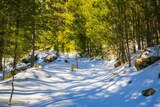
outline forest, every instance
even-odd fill
[[[76,51],[82,56],[107,58],[111,54],[113,55],[123,63],[130,61],[130,54],[132,53],[150,46],[159,45],[160,27],[160,5],[159,0],[93,0],[34,0],[30,1],[26,0],[1,0],[0,7],[0,70],[3,71],[2,60],[4,58],[11,57],[15,58],[15,63],[21,58],[25,55],[31,52],[32,56],[32,65],[33,67],[34,55],[34,51],[43,48],[49,47],[53,49],[58,52],[69,52]]]
[[[159,45],[160,41],[160,0],[0,0],[0,71],[5,71],[5,63],[7,58],[13,58],[13,62],[12,64],[13,68],[16,68],[17,63],[25,56],[29,54],[31,55],[31,67],[33,67],[35,62],[35,53],[41,49],[47,50],[48,49],[55,49],[57,56],[60,53],[64,53],[77,52],[79,57],[83,57],[105,59],[110,60],[113,58],[120,62],[122,64],[128,63],[131,67],[131,55],[139,50],[142,50],[147,47],[151,47]]]

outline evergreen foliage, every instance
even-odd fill
[[[24,56],[30,52],[32,52],[32,56],[33,58],[34,51],[39,49],[48,47],[53,48],[58,52],[67,52],[76,51],[82,56],[106,58],[110,55],[114,55],[121,63],[130,62],[130,53],[136,52],[136,50],[140,50],[146,47],[150,46],[159,45],[160,27],[160,2],[157,0],[148,1],[140,0],[35,0],[31,1],[25,0],[10,0],[12,1],[5,0],[1,0],[0,5],[0,71],[3,71],[2,59],[6,57],[14,57],[15,33],[18,32],[17,41],[17,55],[20,56],[16,58],[17,61]],[[32,58],[32,63],[34,60]]]

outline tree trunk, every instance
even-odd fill
[[[56,52],[57,57],[59,54],[59,48],[58,39],[57,30],[55,30],[54,33],[55,38],[54,49]],[[56,28],[55,27],[55,29],[56,29]]]
[[[75,47],[76,53],[76,68],[78,69],[79,68],[78,59],[78,53],[77,46],[77,42]]]
[[[3,46],[4,42],[3,37],[4,35],[3,34],[5,33],[1,32],[0,33],[0,71],[3,71],[3,63],[2,65],[3,59],[3,52],[4,44]]]
[[[147,17],[146,24],[146,31],[147,29],[146,33],[147,31],[146,35],[147,47],[153,46],[152,45],[152,39],[150,34],[150,30],[149,25],[150,27],[149,22],[148,18]]]
[[[0,33],[0,71],[3,71],[3,63],[2,65],[3,59],[3,33]]]
[[[154,8],[154,13],[156,17],[157,21],[155,21],[155,25],[157,30],[156,31],[156,44],[159,45],[159,40],[160,26],[160,13],[159,9],[160,9],[158,0],[152,0],[152,1]]]
[[[6,59],[4,54],[3,65],[4,63],[3,70],[3,81],[5,78],[5,61]]]
[[[32,23],[32,44],[31,42],[32,46],[31,61],[31,67],[35,66],[34,65],[35,55],[34,56],[35,52],[35,20],[33,18]]]
[[[9,105],[11,105],[11,103],[14,91],[14,76],[17,62],[17,58],[18,52],[17,53],[18,49],[18,42],[19,28],[19,14],[16,19],[17,19],[16,22],[16,26],[15,37],[15,41],[14,54],[13,67],[12,71],[11,69],[12,81],[12,90],[9,101]]]
[[[128,34],[126,32],[126,39],[127,45],[126,43],[127,47],[127,53],[129,65],[130,68],[131,66],[131,61],[130,52],[129,43]]]
[[[31,67],[35,66],[34,65],[35,55],[34,56],[35,52],[35,36],[36,38],[35,31],[35,10],[36,12],[35,7],[35,0],[33,1],[33,5],[32,18],[32,39],[31,43],[32,47],[31,60]]]

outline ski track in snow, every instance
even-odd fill
[[[119,67],[115,69],[113,66],[113,61],[107,62],[109,61],[95,61],[97,60],[90,61],[87,59],[79,59],[79,67],[81,68],[74,70],[76,71],[71,71],[71,65],[76,62],[72,59],[70,59],[70,63],[66,63],[63,61],[55,61],[51,63],[40,68],[32,68],[25,72],[19,73],[21,74],[16,75],[15,85],[15,89],[13,97],[13,107],[160,107],[160,96],[159,92],[160,88],[160,79],[156,78],[159,72],[160,65],[160,61],[159,61],[148,67],[138,72],[134,72],[135,68],[128,68],[124,66]],[[11,82],[0,82],[0,107],[7,107],[7,102],[10,96],[11,90]],[[155,88],[157,92],[153,96],[145,97],[141,95],[142,90],[152,87]],[[112,73],[114,72],[119,74],[117,75]],[[123,74],[126,69],[127,73]],[[128,82],[131,81],[131,83]]]

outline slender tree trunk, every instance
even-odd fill
[[[128,34],[126,34],[126,41],[127,45],[126,43],[127,47],[127,53],[129,65],[130,68],[131,66],[131,61],[130,52],[129,43]]]
[[[32,41],[31,45],[32,43],[32,48],[31,61],[31,67],[35,66],[34,65],[35,55],[34,56],[35,52],[35,20],[33,18],[32,23]]]
[[[3,33],[0,33],[0,71],[3,71],[3,63],[2,65],[3,59]]]
[[[136,9],[136,15],[135,13],[137,21],[136,24],[136,29],[135,27],[136,33],[136,35],[135,33],[136,37],[136,40],[138,48],[138,50],[141,50],[142,49],[141,44],[141,31],[140,33],[141,29],[140,23],[141,21],[140,14],[137,13],[139,11],[137,10]]]
[[[54,33],[55,39],[54,48],[56,52],[57,57],[59,54],[59,49],[58,36],[56,31],[58,30],[55,30]]]
[[[91,56],[90,55],[90,51],[89,46],[89,38],[87,41],[87,55]]]
[[[101,59],[104,59],[103,48],[103,46],[100,42],[100,51]]]
[[[4,46],[4,42],[3,35],[4,37],[4,32],[2,32],[4,31],[0,32],[0,71],[3,71],[3,62],[2,64],[3,60],[3,53],[4,49],[3,51]]]
[[[152,41],[150,33],[150,27],[149,29],[150,24],[149,26],[149,21],[147,17],[146,24],[146,31],[147,29],[146,33],[147,31],[146,35],[147,47],[153,46],[152,45]]]
[[[135,18],[133,16],[132,25],[132,31],[133,43],[133,52],[136,53],[136,40],[135,42],[136,36],[135,37],[136,32],[135,27],[134,28],[135,24],[134,20]]]
[[[158,28],[159,24],[155,21],[156,33],[156,45],[159,45],[160,41],[159,43],[159,35],[160,31],[159,33],[160,30],[158,29],[159,27]]]
[[[18,52],[17,53],[18,49],[18,42],[19,28],[19,15],[17,16],[16,25],[15,38],[15,44],[14,51],[14,55],[13,68],[11,72],[12,76],[12,90],[9,101],[9,105],[11,105],[11,103],[14,91],[14,76],[17,62],[17,58]]]
[[[156,44],[159,45],[159,40],[160,26],[160,13],[159,9],[160,11],[159,1],[157,0],[152,0],[152,1],[154,8],[154,12],[157,20],[155,21],[155,25],[157,30],[156,31]]]
[[[77,42],[76,44],[76,48],[75,46],[76,52],[76,68],[78,69],[79,68],[78,59],[78,53],[77,46]]]
[[[3,64],[4,64],[3,69],[3,81],[5,78],[5,61],[6,59],[4,54],[4,56],[3,59],[4,57]]]
[[[32,47],[31,60],[31,67],[35,66],[34,65],[35,55],[34,56],[35,52],[35,37],[36,39],[35,30],[35,10],[36,12],[35,7],[35,0],[33,2],[33,10],[32,15],[33,13],[32,18],[32,39],[31,43]]]
[[[6,52],[8,39],[8,36],[5,36],[4,37],[4,42],[3,55],[3,81],[5,78],[5,72],[6,58]],[[9,34],[9,28],[10,24],[9,26],[10,19],[11,18],[7,17],[7,21],[6,34],[7,35]]]

